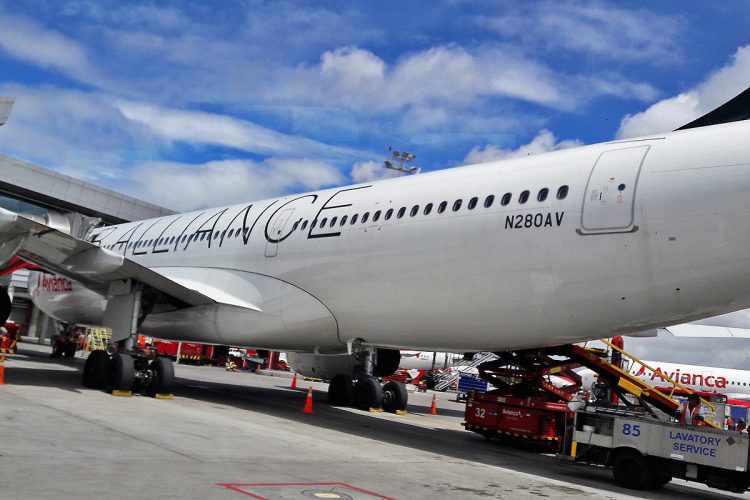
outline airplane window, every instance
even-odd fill
[[[523,190],[519,196],[519,200],[518,200],[520,204],[525,204],[528,200],[530,193],[528,190]]]
[[[293,224],[292,231],[297,230],[301,221],[302,220],[298,220]]]
[[[366,223],[369,217],[369,212],[365,212],[362,216],[361,221],[361,223]]]
[[[494,195],[488,195],[485,200],[484,202],[484,206],[485,208],[489,208],[493,205],[494,201]]]
[[[308,220],[304,220],[302,223],[301,228],[303,231],[307,228],[308,224]]]
[[[569,189],[567,185],[563,185],[562,187],[561,185],[557,192],[557,199],[561,200],[566,198]]]
[[[423,213],[425,215],[429,215],[431,212],[433,205],[432,203],[428,203],[425,207]]]
[[[414,205],[411,210],[410,212],[410,216],[413,217],[418,213],[419,209],[419,205]]]
[[[324,217],[320,222],[320,226],[319,227],[321,228],[325,227],[327,220],[328,219]]]
[[[437,211],[440,214],[444,212],[447,206],[447,201],[442,201],[439,205]]]
[[[510,202],[512,198],[512,193],[505,193],[502,198],[501,201],[501,205],[503,206],[507,206]]]
[[[549,189],[545,187],[546,188],[541,189],[538,194],[537,199],[540,202],[544,202],[547,198],[549,191]]]
[[[219,239],[217,238],[221,235],[219,234],[221,233],[218,232],[214,233],[214,240]]]
[[[221,232],[222,237],[223,239],[226,235],[227,231],[226,229]]]
[[[340,223],[341,226],[344,226],[346,223],[348,217],[349,216],[346,215],[342,216]]]
[[[205,239],[206,233],[201,233],[200,241],[203,241]]]
[[[358,214],[354,214],[351,219],[351,222],[349,222],[353,225],[357,222],[358,216]]]
[[[478,200],[478,198],[476,197],[472,197],[469,202],[467,206],[467,208],[471,210],[475,208],[477,204]]]
[[[457,199],[454,203],[452,209],[455,213],[457,211],[461,208],[462,202],[462,200],[461,199]]]
[[[184,243],[185,243],[186,239],[187,239],[187,235],[183,235],[181,239],[181,242]]]
[[[381,213],[380,209],[373,214],[373,216],[372,221],[375,222],[380,218]]]
[[[337,220],[337,217],[335,216],[331,219],[330,226],[331,227],[333,227],[335,224]]]
[[[392,208],[391,208],[387,210],[384,216],[384,218],[385,220],[389,220],[391,217],[394,211]]]
[[[173,244],[175,240],[175,236],[172,236],[170,239],[169,244]]]
[[[401,207],[398,212],[397,214],[397,218],[402,218],[405,213],[406,209],[405,207]]]

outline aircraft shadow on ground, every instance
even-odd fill
[[[315,426],[458,459],[502,467],[506,469],[641,498],[656,499],[674,498],[676,494],[689,498],[722,499],[735,498],[720,492],[708,491],[678,484],[669,484],[664,490],[652,491],[635,491],[621,488],[614,484],[610,471],[566,463],[552,456],[529,452],[493,441],[489,442],[479,435],[459,429],[453,430],[426,427],[393,418],[374,418],[369,415],[330,406],[326,403],[327,393],[314,389],[314,414],[310,415],[302,413],[307,390],[297,390],[276,386],[267,388],[205,381],[200,379],[179,378],[174,395],[215,404],[222,404],[240,409]],[[409,405],[409,411],[416,413],[429,413],[429,407]],[[443,415],[448,413],[444,410],[440,410]]]
[[[452,458],[500,467],[519,472],[642,498],[655,499],[674,498],[675,494],[683,495],[687,498],[724,499],[735,498],[718,492],[702,490],[683,485],[671,484],[663,491],[631,491],[614,485],[610,471],[565,463],[551,456],[534,453],[493,441],[489,442],[479,435],[459,429],[430,428],[403,420],[395,415],[391,418],[375,418],[370,415],[330,406],[326,403],[327,395],[325,391],[314,390],[314,414],[310,415],[302,413],[307,390],[291,390],[287,387],[262,387],[215,382],[178,376],[173,392],[175,396],[221,405],[289,420],[406,447]],[[7,384],[54,387],[82,395],[80,383],[82,360],[63,361],[46,357],[37,352],[18,351],[22,355],[29,355],[30,362],[54,365],[66,364],[79,370],[45,369],[11,366],[6,363],[5,374]],[[409,411],[429,419],[429,407],[409,404]],[[441,409],[440,414],[462,416],[461,411]]]

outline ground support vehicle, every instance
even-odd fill
[[[464,425],[466,429],[480,434],[488,438],[497,438],[525,442],[550,451],[559,451],[564,440],[566,428],[570,427],[573,421],[574,414],[568,407],[567,402],[553,401],[543,395],[523,398],[503,395],[493,391],[487,393],[471,393],[467,402]]]
[[[687,426],[674,422],[660,420],[646,413],[623,408],[605,408],[587,407],[576,412],[574,428],[567,456],[575,462],[608,466],[612,467],[615,481],[622,486],[635,489],[653,489],[664,485],[674,477],[705,483],[710,487],[744,493],[750,485],[750,476],[748,469],[750,445],[747,433],[721,430],[705,426]]]

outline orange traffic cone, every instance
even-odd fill
[[[3,360],[0,359],[0,385],[4,385],[5,384],[4,377],[4,365]]]
[[[297,389],[297,376],[296,372],[295,372],[292,379],[290,387],[292,390]]]
[[[437,411],[436,394],[433,394],[432,402],[430,412],[431,415],[437,415],[438,413]]]
[[[313,404],[312,387],[309,387],[303,412],[306,414],[312,414],[313,412]]]

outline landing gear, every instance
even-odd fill
[[[340,374],[333,377],[329,383],[328,398],[328,402],[333,406],[348,406],[353,404],[354,400],[354,386],[351,376]]]
[[[112,375],[111,384],[113,390],[124,391],[128,391],[133,390],[135,378],[135,365],[133,357],[126,353],[115,353],[112,358]]]
[[[96,350],[91,352],[85,363],[83,373],[83,385],[88,388],[102,390],[106,390],[109,385],[111,375],[110,358],[109,354],[103,350]]]
[[[376,409],[381,409],[383,406],[383,389],[380,383],[375,377],[369,376],[361,376],[357,381],[354,387],[355,404],[357,408],[365,410]]]
[[[406,411],[408,396],[405,386],[401,383],[392,381],[381,384],[379,377],[391,375],[398,368],[400,356],[399,350],[379,349],[369,347],[358,349],[352,356],[354,361],[351,374],[336,374],[330,381],[328,393],[329,404],[336,406],[347,406],[351,405],[364,410],[379,410],[383,409],[390,412]]]
[[[167,358],[159,357],[153,359],[144,353],[136,351],[132,353],[119,352],[112,355],[103,350],[95,350],[89,356],[83,369],[83,386],[94,389],[141,392],[153,396],[170,392],[174,379],[174,371],[173,362]]]
[[[385,411],[392,412],[406,411],[408,399],[408,394],[405,385],[399,382],[389,381],[382,387],[383,397],[383,408]]]

